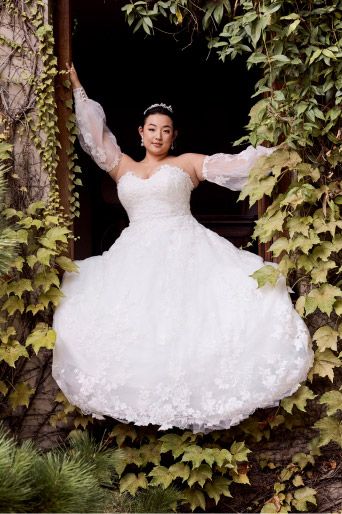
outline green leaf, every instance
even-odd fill
[[[326,261],[327,261],[331,254],[334,250],[334,246],[332,242],[328,241],[324,241],[318,246],[313,249],[312,256],[316,259],[320,258],[321,260]]]
[[[7,293],[12,293],[16,294],[19,298],[21,298],[23,293],[29,291],[33,291],[32,284],[30,279],[21,279],[10,282],[7,287]]]
[[[231,463],[232,459],[231,453],[225,448],[221,449],[217,448],[203,448],[203,460],[212,467],[216,463],[220,467],[232,467]]]
[[[270,59],[271,62],[277,61],[278,62],[290,63],[291,61],[288,57],[282,54],[276,54],[278,55],[273,55]]]
[[[22,256],[16,256],[15,260],[11,263],[12,267],[19,271],[22,271],[25,260]]]
[[[46,247],[50,249],[56,249],[56,242],[59,241],[63,243],[67,243],[67,239],[66,235],[67,235],[71,232],[65,227],[60,226],[58,227],[54,227],[48,230],[44,236],[39,239],[40,242]]]
[[[339,410],[342,410],[342,394],[341,392],[336,390],[332,390],[327,392],[322,395],[319,401],[319,403],[328,405],[327,406],[327,415],[330,416],[334,414]]]
[[[301,470],[303,470],[309,464],[313,465],[315,464],[315,460],[313,456],[309,454],[306,454],[302,452],[297,452],[299,453],[294,454],[292,458],[292,463],[297,464],[298,464]]]
[[[319,328],[313,335],[313,340],[317,342],[318,349],[322,352],[327,348],[337,351],[337,341],[339,336],[338,332],[327,325],[326,325]]]
[[[320,197],[322,193],[321,191],[310,184],[306,183],[300,186],[295,186],[290,189],[285,195],[284,199],[280,202],[280,207],[289,205],[295,208],[305,203],[314,204]]]
[[[188,478],[190,474],[190,467],[182,462],[178,462],[170,466],[169,470],[172,475],[173,479],[182,478],[183,482],[188,479]]]
[[[14,410],[18,407],[23,406],[29,407],[30,397],[34,394],[35,391],[36,390],[26,383],[20,383],[15,386],[15,390],[9,395],[9,400],[12,407]]]
[[[127,465],[137,464],[135,466],[141,467],[143,464],[143,460],[139,449],[130,447],[131,446],[127,446],[120,449],[119,457],[118,461],[114,463],[115,469],[118,475],[121,476],[123,472]]]
[[[35,315],[39,312],[45,309],[44,305],[40,303],[36,303],[38,304],[31,304],[26,307],[26,312],[32,312],[33,315]]]
[[[315,261],[312,256],[303,254],[299,256],[297,262],[297,266],[298,268],[302,268],[306,271],[309,272],[313,269],[315,262]]]
[[[56,262],[63,270],[64,270],[68,272],[78,272],[79,269],[75,262],[74,262],[69,258],[65,256],[60,256],[55,258]]]
[[[52,286],[49,290],[41,294],[38,299],[38,302],[44,305],[44,307],[48,307],[48,306],[50,302],[55,306],[59,305],[60,298],[64,296],[61,290],[54,286]]]
[[[151,485],[156,486],[161,486],[165,489],[170,486],[173,480],[173,477],[169,469],[164,466],[155,466],[150,472],[148,476],[152,476],[153,477],[150,483]]]
[[[60,282],[59,277],[55,271],[44,271],[36,274],[34,280],[34,286],[37,288],[42,287],[43,291],[44,292],[45,292],[49,289],[51,285],[55,285],[59,288]]]
[[[316,60],[317,60],[320,55],[321,55],[322,51],[320,49],[316,49],[313,53],[309,61],[309,65],[310,65]]]
[[[34,202],[29,205],[26,212],[31,216],[32,214],[36,214],[36,212],[40,210],[45,208],[45,202],[44,202],[41,200],[37,201],[39,202]]]
[[[126,440],[128,438],[133,442],[135,441],[137,437],[137,433],[135,429],[132,425],[120,423],[115,426],[112,430],[109,435],[110,437],[114,437],[116,438],[116,442],[119,447],[123,446],[122,445]]]
[[[205,502],[205,497],[202,491],[195,489],[194,489],[189,488],[184,490],[182,494],[183,494],[184,499],[190,504],[191,511],[193,512],[198,507],[205,511],[206,507]]]
[[[55,344],[56,338],[56,332],[45,323],[41,322],[36,325],[35,329],[31,333],[27,338],[25,343],[26,347],[31,345],[37,355],[41,348],[53,349]]]
[[[37,259],[39,262],[48,266],[50,265],[50,259],[52,255],[55,255],[55,252],[51,250],[49,250],[45,248],[39,248],[37,252]]]
[[[315,489],[308,487],[302,487],[294,491],[294,498],[292,501],[292,505],[300,512],[306,512],[309,508],[308,503],[316,505],[316,500],[315,495],[317,494]]]
[[[290,397],[286,398],[281,401],[281,405],[285,411],[291,414],[294,406],[296,406],[300,410],[304,412],[306,411],[306,405],[307,401],[315,398],[316,396],[307,386],[303,385]]]
[[[275,257],[278,257],[283,251],[288,252],[289,250],[290,245],[290,241],[285,237],[280,237],[273,243],[269,249],[269,251],[271,251]]]
[[[127,490],[133,497],[139,488],[148,489],[148,484],[145,473],[141,472],[137,475],[134,473],[129,473],[120,479],[120,495]]]
[[[335,442],[342,447],[342,422],[333,416],[328,416],[330,417],[325,417],[317,421],[314,425],[315,428],[319,429],[320,432],[319,445],[323,446],[330,443],[330,441]]]
[[[211,467],[207,464],[201,464],[200,466],[195,468],[196,469],[192,469],[189,477],[187,482],[190,487],[192,487],[195,483],[199,483],[199,485],[203,488],[204,485],[206,481],[211,479],[212,477],[212,471]]]
[[[231,481],[224,477],[219,476],[214,478],[212,482],[207,482],[204,487],[205,491],[210,498],[214,499],[216,506],[222,496],[230,497],[232,496],[229,490],[229,486]]]
[[[240,473],[232,471],[231,474],[232,477],[234,482],[237,483],[242,484],[246,484],[250,485],[250,483],[247,473]]]
[[[301,20],[299,19],[298,19],[294,21],[287,27],[287,36],[288,36],[293,32],[294,32],[299,24],[300,24]]]
[[[318,181],[320,177],[320,173],[319,168],[313,166],[307,163],[301,163],[297,165],[297,176],[298,182],[306,177],[310,177],[314,182]],[[307,108],[308,106],[309,105],[305,102],[300,102],[297,107],[297,111],[298,115],[302,114]]]
[[[334,303],[333,307],[337,315],[340,316],[342,315],[342,300],[338,300]]]
[[[340,367],[342,363],[341,363],[340,359],[330,350],[328,349],[323,352],[316,351],[315,355],[315,359],[314,364],[312,369],[309,373],[310,380],[312,380],[313,375],[317,374],[322,377],[327,376],[332,383],[334,380],[334,371],[333,371],[335,367]]]
[[[323,262],[325,261],[320,261],[316,263],[315,262],[315,266],[312,268],[311,275],[312,279],[312,283],[316,284],[326,282],[327,280],[327,275],[328,271],[337,267],[335,262],[331,261]]]
[[[264,436],[267,436],[267,430],[262,429],[259,422],[255,419],[253,417],[249,417],[240,424],[240,427],[243,432],[252,436],[255,441],[258,442],[262,440]]]
[[[250,449],[246,447],[244,441],[240,442],[236,441],[230,446],[230,451],[235,461],[240,462],[244,462],[248,460],[248,454],[252,452],[251,451]]]
[[[300,217],[298,216],[294,216],[288,220],[286,224],[289,231],[289,234],[291,238],[293,237],[295,233],[299,233],[304,235],[308,237],[309,235],[309,229],[313,219],[311,216]]]
[[[31,268],[35,265],[37,261],[37,257],[34,255],[29,255],[26,257],[26,261]]]
[[[184,450],[184,454],[182,458],[183,463],[184,462],[190,462],[192,463],[192,467],[195,468],[199,467],[204,459],[203,450],[200,446],[194,445],[190,445]]]
[[[140,448],[140,454],[143,461],[143,464],[154,463],[157,467],[160,463],[161,457],[160,449],[161,447],[161,443],[151,442],[152,443],[142,445]]]
[[[28,242],[28,230],[24,229],[19,229],[21,230],[16,231],[16,238],[19,243],[22,243],[27,244]]]
[[[18,309],[20,313],[23,313],[25,308],[24,301],[20,298],[19,298],[15,295],[11,295],[5,302],[1,308],[1,310],[7,310],[7,311],[10,316],[14,314]]]
[[[190,437],[186,431],[182,436],[175,434],[170,433],[163,436],[158,439],[162,442],[161,453],[165,453],[171,451],[174,458],[178,457],[184,452],[188,445],[189,444],[185,441]],[[193,439],[193,435],[191,432],[191,439]]]
[[[290,244],[290,248],[293,252],[294,251],[299,248],[304,254],[308,254],[309,250],[316,244],[320,243],[320,240],[313,230],[310,230],[309,235],[309,237],[305,237],[304,235],[298,235],[297,237],[293,238]]]
[[[259,269],[249,276],[250,276],[256,280],[258,284],[258,288],[262,287],[267,284],[270,284],[271,286],[275,286],[280,276],[280,272],[278,268],[270,264],[268,264]]]
[[[15,362],[21,357],[27,357],[29,356],[26,349],[17,341],[11,341],[9,344],[0,346],[0,361],[2,360],[6,362],[10,367],[15,367]]]
[[[283,225],[286,214],[280,210],[275,214],[268,218],[263,217],[258,219],[253,235],[253,238],[259,238],[259,241],[264,243],[269,241],[276,232],[282,230]]]
[[[333,305],[337,297],[341,296],[341,291],[338,287],[327,284],[323,284],[323,285],[310,291],[310,293],[306,296],[305,307],[306,313],[307,315],[313,313],[317,309],[324,313],[330,315],[333,309]]]
[[[275,513],[280,512],[276,505],[273,501],[269,501],[265,503],[260,512],[263,514],[271,514]]]

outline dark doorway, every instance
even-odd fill
[[[191,42],[190,35],[184,32],[178,39],[157,31],[153,38],[140,33],[133,34],[125,21],[121,8],[125,2],[112,0],[71,0],[71,11],[73,23],[72,38],[73,61],[89,97],[101,103],[105,111],[110,129],[114,132],[123,151],[140,161],[143,156],[137,129],[139,122],[139,114],[150,104],[161,101],[173,105],[178,115],[180,132],[177,142],[177,152],[223,153],[235,153],[243,148],[235,149],[231,143],[243,135],[251,104],[250,100],[256,79],[254,73],[246,71],[245,62],[241,60],[220,62],[213,51],[210,55],[203,35],[195,35]],[[76,236],[80,236],[75,245],[75,258],[82,258],[102,253],[114,242],[128,222],[126,214],[117,197],[115,183],[80,150],[80,163],[83,170],[84,187],[80,190],[81,218],[75,222]],[[195,217],[204,225],[230,240],[239,247],[245,246],[250,239],[257,213],[257,209],[249,210],[246,202],[236,202],[238,193],[204,181],[192,192],[191,209]],[[249,249],[257,252],[257,245]]]

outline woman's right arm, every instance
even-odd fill
[[[78,79],[77,74],[73,67],[67,66],[73,87],[73,91],[75,106],[75,112],[77,125],[79,132],[78,136],[82,149],[90,155],[100,168],[106,171],[115,179],[117,170],[123,155],[115,137],[106,125],[106,118],[103,109],[100,104],[88,98],[86,93]]]

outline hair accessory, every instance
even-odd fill
[[[167,105],[164,103],[156,103],[151,105],[143,112],[144,116],[149,110],[155,107],[162,107],[168,110],[172,113],[173,113],[173,109],[171,105]]]

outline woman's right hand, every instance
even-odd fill
[[[71,63],[71,66],[67,61],[66,65],[67,71],[69,74],[70,79],[73,89],[79,88],[82,87],[80,81],[79,81],[77,73],[74,67],[73,63]]]

